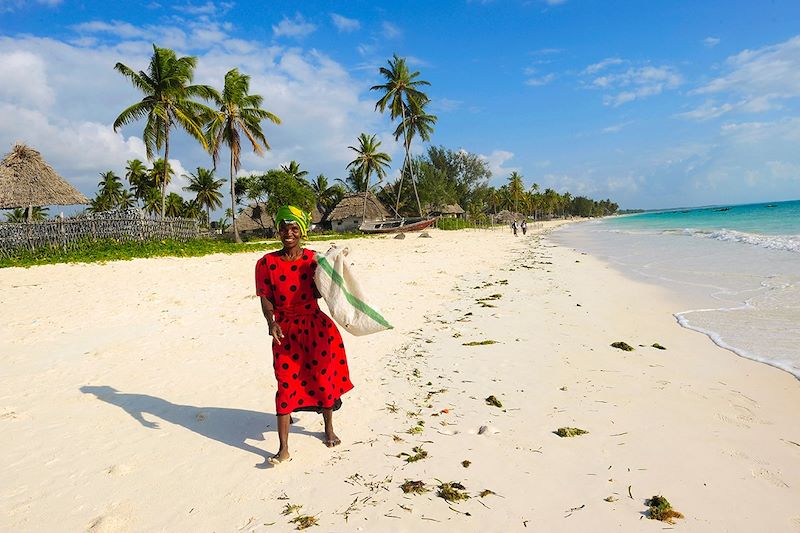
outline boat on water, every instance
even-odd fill
[[[410,217],[408,218],[399,218],[383,220],[365,220],[359,228],[360,231],[370,234],[407,232],[416,231],[420,231],[430,226],[436,221],[436,217]]]

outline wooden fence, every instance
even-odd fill
[[[90,214],[72,218],[64,218],[28,223],[0,223],[0,254],[8,255],[21,248],[34,249],[47,246],[67,250],[81,243],[106,239],[114,239],[122,241],[140,241],[169,239],[185,241],[201,237],[198,221],[193,219],[167,217],[163,219],[151,218],[139,210],[132,210]]]

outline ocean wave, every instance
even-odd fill
[[[734,242],[762,247],[769,249],[786,251],[800,253],[800,235],[771,235],[757,234],[724,229],[718,230],[703,230],[688,228],[683,230],[666,230],[661,233],[666,234],[680,234],[694,237],[707,238],[721,241]]]

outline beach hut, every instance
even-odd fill
[[[361,225],[364,219],[364,203],[366,194],[366,220],[383,220],[389,218],[390,216],[388,211],[373,193],[368,192],[366,193],[356,193],[345,196],[334,208],[328,216],[326,220],[334,231],[353,231],[358,229]]]
[[[428,212],[429,216],[445,218],[457,218],[461,219],[465,218],[465,210],[457,203],[443,206],[429,208]]]
[[[245,208],[236,218],[237,225],[237,229],[241,235],[253,235],[266,237],[270,237],[274,236],[275,230],[274,223],[271,215],[266,211],[266,204],[262,203],[256,203]],[[231,228],[228,232],[232,232]]]
[[[84,205],[90,203],[88,199],[54,171],[52,167],[47,164],[38,151],[18,142],[0,163],[0,209],[24,208],[28,210],[29,221],[33,207],[56,205]]]

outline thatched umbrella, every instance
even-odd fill
[[[0,209],[24,208],[28,210],[28,221],[30,219],[33,206],[90,204],[89,200],[54,171],[44,160],[39,152],[18,142],[0,163]]]

